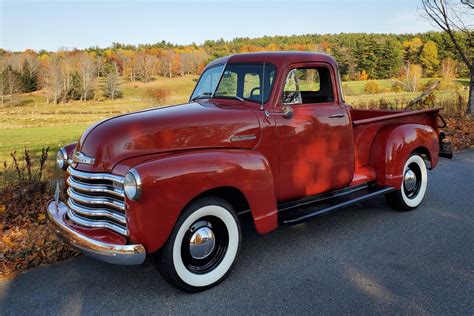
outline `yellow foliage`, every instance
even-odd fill
[[[369,77],[367,72],[364,70],[362,70],[359,75],[358,79],[363,81],[368,80]]]
[[[380,92],[380,89],[378,83],[374,81],[368,81],[365,86],[364,88],[364,92],[368,94],[375,94]]]

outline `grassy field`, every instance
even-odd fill
[[[76,141],[88,126],[102,119],[120,114],[156,106],[146,93],[147,88],[162,87],[170,91],[170,95],[166,102],[168,104],[174,104],[186,102],[194,87],[197,76],[186,76],[182,78],[159,78],[146,84],[139,82],[127,82],[122,85],[123,98],[112,100],[82,102],[78,101],[55,105],[46,103],[46,100],[41,91],[30,94],[16,96],[16,100],[19,105],[12,106],[8,105],[8,99],[0,109],[0,161],[9,160],[9,153],[14,150],[21,151],[26,147],[37,153],[44,147],[50,147],[53,154],[61,146],[67,143]]]
[[[21,151],[26,147],[34,152],[38,152],[44,147],[50,147],[53,156],[59,146],[71,142],[76,141],[84,130],[91,124],[102,119],[120,114],[156,106],[146,92],[148,88],[161,87],[169,91],[170,95],[164,105],[186,102],[194,87],[197,76],[190,76],[176,78],[157,78],[153,81],[148,83],[136,82],[127,82],[122,84],[123,98],[111,100],[81,102],[77,101],[55,105],[46,103],[46,99],[42,91],[16,96],[16,106],[10,106],[7,99],[4,105],[0,107],[0,162],[10,160],[9,155],[13,150]],[[369,107],[381,101],[401,105],[405,104],[420,93],[400,93],[388,92],[371,95],[363,94],[366,81],[351,81],[343,83],[344,87],[349,89],[356,95],[346,95],[347,103],[360,107]],[[436,93],[436,99],[445,100],[448,105],[455,94],[454,91],[441,91]],[[379,88],[388,90],[392,83],[391,80],[377,80]],[[467,91],[461,93],[466,96]]]

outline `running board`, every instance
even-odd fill
[[[278,211],[279,213],[279,220],[282,224],[289,225],[295,225],[316,217],[321,216],[352,205],[359,202],[367,200],[394,190],[394,187],[380,187],[373,185],[362,184],[362,185],[337,191],[329,194],[320,195],[304,199],[279,205]]]

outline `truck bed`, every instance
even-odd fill
[[[349,110],[352,121],[353,127],[355,167],[355,172],[353,181],[350,185],[355,185],[375,179],[376,175],[370,165],[370,155],[372,148],[373,141],[380,130],[386,126],[394,124],[409,123],[427,125],[432,127],[437,130],[437,116],[441,108],[437,108],[411,111],[401,110],[376,110],[356,109],[352,108]]]

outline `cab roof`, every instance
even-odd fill
[[[280,68],[292,63],[303,62],[324,62],[330,64],[337,70],[337,63],[332,57],[326,54],[310,52],[290,51],[272,51],[270,52],[265,52],[245,53],[226,56],[215,60],[208,64],[206,68],[214,66],[218,64],[227,63],[256,62],[269,62]]]

